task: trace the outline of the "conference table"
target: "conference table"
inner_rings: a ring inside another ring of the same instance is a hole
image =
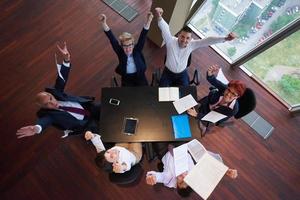
[[[172,102],[158,102],[158,87],[144,86],[146,87],[112,87],[102,88],[101,106],[100,125],[100,131],[102,142],[164,142],[183,141],[187,141],[194,137],[195,134],[199,135],[200,133],[197,122],[193,117],[188,116],[188,119],[192,136],[189,138],[185,138],[175,139],[172,125],[171,116],[178,114]],[[124,118],[138,118],[138,123],[135,135],[123,134]],[[187,86],[185,87],[179,87],[180,98],[189,94],[191,94],[197,100],[197,92],[195,86]],[[110,99],[114,99],[119,101],[118,105]]]

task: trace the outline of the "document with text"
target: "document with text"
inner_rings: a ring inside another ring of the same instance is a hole
[[[160,87],[159,86],[158,91],[159,102],[166,101],[175,101],[179,99],[179,88],[177,87]]]
[[[207,151],[203,145],[196,139],[193,139],[193,140],[187,143],[187,148],[195,162],[197,163],[205,153]]]
[[[214,123],[215,123],[227,117],[227,116],[222,114],[215,111],[210,111],[209,113],[204,116],[201,120],[208,121]]]
[[[186,143],[175,148],[173,148],[175,172],[176,177],[181,174],[187,171],[188,171],[188,156],[187,147]]]
[[[215,188],[225,174],[227,173],[228,167],[224,165],[221,161],[217,160],[214,156],[210,155],[209,153],[204,147],[198,140],[195,139],[187,143],[187,148],[193,158],[197,163],[195,166],[188,174],[184,179],[185,182],[198,194],[204,199],[207,199]]]
[[[181,98],[176,101],[173,102],[173,104],[178,113],[180,114],[193,107],[197,105],[198,104],[191,94],[190,94],[186,96]]]

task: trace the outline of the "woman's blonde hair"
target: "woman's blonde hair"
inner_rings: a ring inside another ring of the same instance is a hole
[[[119,37],[119,40],[121,44],[126,41],[127,41],[131,40],[133,44],[134,42],[134,38],[132,34],[127,32],[123,32]]]

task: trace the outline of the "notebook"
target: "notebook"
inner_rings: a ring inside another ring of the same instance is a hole
[[[171,116],[171,117],[175,139],[186,138],[187,138],[191,137],[191,133],[189,121],[187,113],[182,115],[175,115]]]
[[[179,99],[179,88],[177,87],[160,87],[159,89],[158,87],[158,92],[159,102],[166,101],[175,101]]]

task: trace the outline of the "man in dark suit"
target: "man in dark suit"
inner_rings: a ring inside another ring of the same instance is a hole
[[[147,20],[140,34],[137,44],[134,44],[134,39],[133,35],[127,32],[123,32],[119,37],[119,42],[115,37],[109,26],[107,25],[106,20],[106,16],[103,14],[101,14],[100,19],[104,32],[110,41],[112,47],[119,59],[119,64],[115,70],[121,77],[122,86],[144,86],[149,84],[146,78],[145,73],[147,67],[142,51],[146,40],[146,36],[148,32],[153,16],[150,11],[147,16]]]
[[[68,79],[69,72],[71,67],[70,60],[70,55],[65,42],[62,48],[58,44],[57,47],[64,59],[62,65],[57,64],[58,73],[55,84],[53,88],[46,88],[44,92],[39,92],[36,96],[36,102],[40,108],[37,113],[38,119],[36,125],[25,126],[19,129],[16,134],[18,138],[21,138],[41,134],[47,127],[52,125],[61,130],[64,130],[65,136],[69,135],[80,134],[86,131],[86,134],[89,134],[89,139],[96,138],[92,140],[93,144],[101,142],[100,136],[96,134],[91,134],[98,132],[98,123],[100,115],[100,104],[93,103],[94,97],[82,97],[69,95],[64,92],[64,89]],[[100,151],[98,147],[96,151]]]

